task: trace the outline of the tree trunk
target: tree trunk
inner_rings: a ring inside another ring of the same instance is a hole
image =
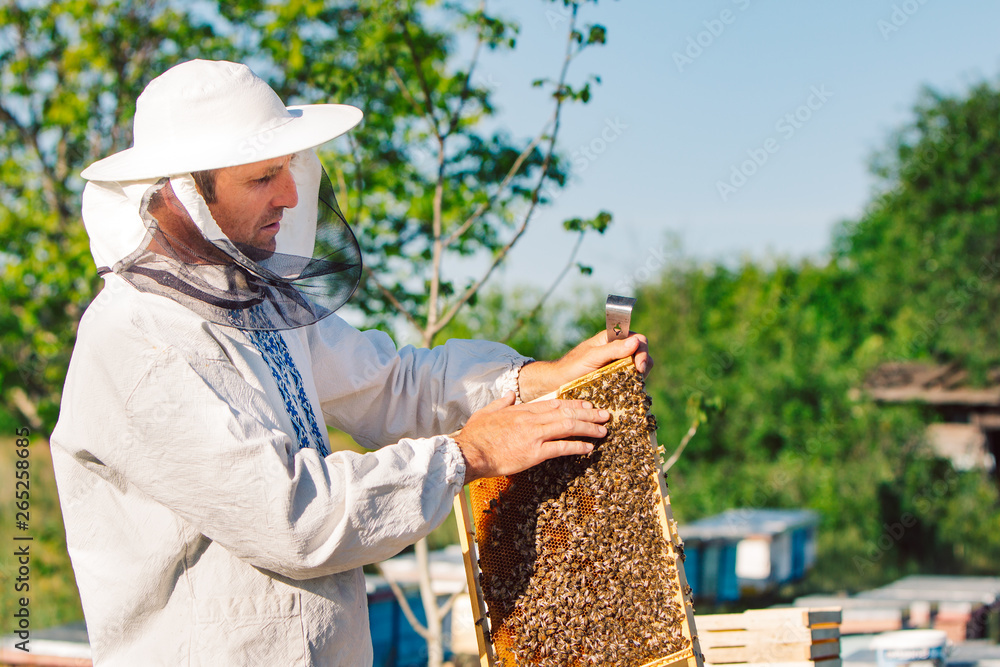
[[[442,632],[442,625],[436,598],[432,588],[430,573],[429,550],[426,538],[417,542],[415,546],[416,561],[419,575],[419,585],[426,618],[428,657],[427,667],[441,667],[444,659],[444,652]]]

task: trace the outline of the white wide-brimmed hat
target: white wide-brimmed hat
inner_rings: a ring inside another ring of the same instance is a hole
[[[84,179],[100,181],[132,181],[171,176],[268,160],[318,146],[344,133],[361,121],[363,114],[357,107],[337,104],[320,104],[286,107],[274,91],[245,65],[226,61],[193,60],[174,66],[150,82],[137,100],[133,129],[134,141],[132,147],[93,163],[81,172]]]

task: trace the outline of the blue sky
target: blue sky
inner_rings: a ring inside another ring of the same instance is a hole
[[[594,236],[582,246],[580,260],[596,268],[588,282],[600,291],[623,291],[633,277],[644,278],[644,267],[655,268],[670,251],[668,236],[678,236],[684,256],[713,261],[824,256],[837,221],[858,217],[876,184],[868,172],[868,161],[909,118],[922,85],[955,94],[980,81],[1000,79],[1000,3],[965,0],[846,0],[825,3],[772,0],[603,1],[585,6],[583,20],[606,25],[609,44],[589,51],[573,65],[576,79],[595,72],[603,78],[590,104],[567,108],[561,144],[577,165],[571,185],[536,220],[502,275],[503,282],[547,286],[560,269],[572,239],[561,230],[562,219],[610,210],[616,218],[605,238]],[[500,123],[523,137],[537,131],[551,110],[543,94],[529,86],[533,78],[556,75],[561,59],[565,22],[560,3],[535,2],[493,7],[522,24],[517,50],[487,57],[478,75],[493,88],[501,110]]]

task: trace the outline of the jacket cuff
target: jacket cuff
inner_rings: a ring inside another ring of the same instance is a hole
[[[498,379],[496,384],[498,397],[503,395],[512,390],[515,394],[515,404],[522,403],[519,387],[519,377],[521,369],[529,363],[536,360],[529,357],[520,357],[511,361],[511,368],[504,372]]]
[[[450,436],[444,436],[443,451],[443,458],[445,466],[445,480],[449,488],[453,495],[457,495],[461,490],[465,483],[466,471],[466,462],[463,453],[454,438]]]

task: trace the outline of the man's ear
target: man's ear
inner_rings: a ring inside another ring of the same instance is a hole
[[[170,182],[167,182],[160,191],[162,195],[162,201],[170,213],[182,218],[191,219],[186,209],[177,197]]]

